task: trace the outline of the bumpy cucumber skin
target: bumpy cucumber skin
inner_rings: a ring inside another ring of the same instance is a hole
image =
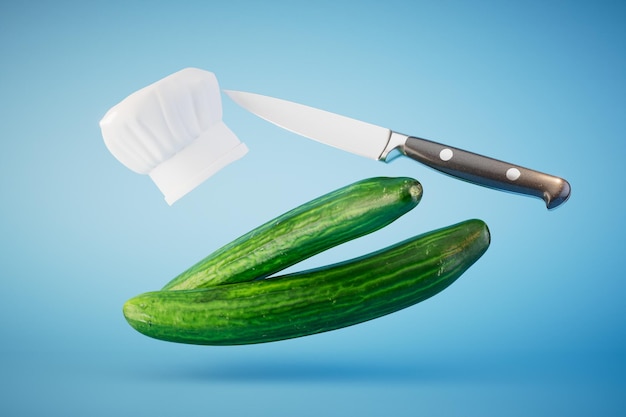
[[[166,290],[193,289],[254,280],[267,277],[318,253],[345,242],[375,231],[389,224],[415,207],[422,198],[422,186],[416,179],[403,177],[393,178],[377,177],[363,180],[331,192],[298,207],[260,226],[219,249],[176,277],[162,288]]]
[[[450,285],[484,254],[490,243],[490,235],[486,224],[480,220],[470,220],[427,233],[365,256],[337,264],[259,281],[183,291],[158,291],[142,294],[125,302],[123,311],[128,323],[138,331],[153,338],[180,343],[211,345],[233,345],[261,343],[293,338],[334,330],[370,320],[408,307],[435,295]]]

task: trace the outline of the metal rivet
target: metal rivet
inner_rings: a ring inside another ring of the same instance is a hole
[[[509,168],[506,173],[506,175],[507,179],[511,181],[515,181],[521,176],[521,172],[516,168]]]
[[[447,148],[441,150],[439,154],[440,159],[444,161],[449,161],[453,156],[453,152],[451,149]]]

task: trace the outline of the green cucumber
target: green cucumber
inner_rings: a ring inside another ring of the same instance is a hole
[[[422,186],[416,179],[403,177],[397,178],[377,177],[363,180],[339,189],[308,202],[260,226],[214,252],[166,284],[163,290],[178,290],[200,288],[264,278],[334,246],[375,231],[389,224],[416,206],[422,198]]]
[[[123,312],[129,324],[138,331],[153,338],[180,343],[215,345],[236,345],[269,342],[309,335],[341,328],[370,320],[413,305],[438,293],[447,287],[466,271],[489,247],[490,235],[486,224],[480,220],[468,220],[464,222],[424,234],[365,256],[329,266],[257,281],[192,290],[148,292],[128,300],[123,307]]]

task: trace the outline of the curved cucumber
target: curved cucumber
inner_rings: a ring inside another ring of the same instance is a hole
[[[215,345],[232,345],[268,342],[298,337],[333,330],[367,321],[413,305],[438,293],[451,284],[487,250],[490,242],[489,231],[485,223],[479,220],[467,221],[427,233],[365,256],[330,266],[258,281],[185,291],[159,291],[142,294],[125,302],[123,311],[128,323],[138,331],[153,338],[180,343]]]
[[[176,277],[162,288],[166,290],[178,290],[199,288],[254,280],[264,278],[334,246],[377,230],[389,224],[416,206],[422,198],[422,186],[416,179],[402,177],[398,178],[377,177],[360,181],[322,196],[298,207],[262,225],[219,249]]]

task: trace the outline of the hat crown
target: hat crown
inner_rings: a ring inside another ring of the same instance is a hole
[[[222,116],[221,98],[217,79],[213,73],[195,68],[188,68],[173,74],[135,92],[107,112],[100,123],[105,143],[110,152],[123,164],[137,173],[146,174],[187,146],[213,125],[221,122]]]

